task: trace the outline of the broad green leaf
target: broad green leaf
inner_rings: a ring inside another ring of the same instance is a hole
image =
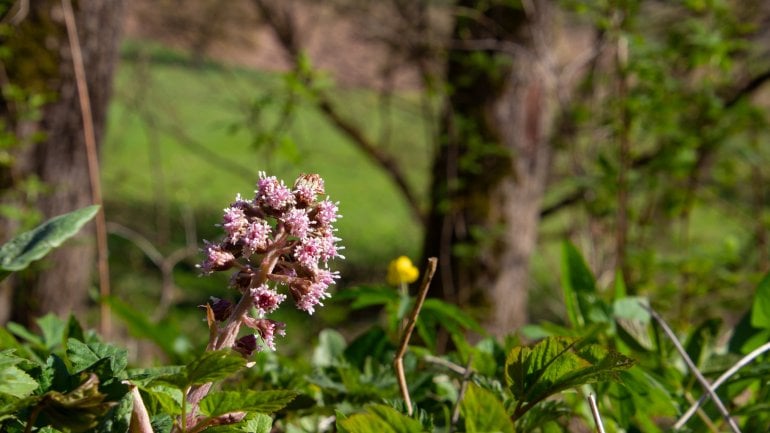
[[[344,352],[344,356],[346,360],[359,369],[363,369],[366,359],[371,358],[376,360],[384,361],[387,352],[394,349],[394,347],[388,338],[386,332],[379,326],[376,325],[371,327],[365,332],[350,343],[346,348]]]
[[[464,418],[466,432],[471,433],[491,432],[514,433],[514,425],[509,417],[503,404],[493,393],[471,382],[468,387],[461,403],[461,412]]]
[[[586,344],[577,339],[564,337],[548,337],[532,347],[515,347],[509,352],[505,367],[505,377],[507,386],[520,407],[531,406],[560,391],[589,383],[616,378],[619,371],[631,368],[633,361],[619,353],[602,347],[596,344]]]
[[[628,343],[633,345],[632,347],[643,350],[651,350],[655,347],[650,334],[651,315],[642,305],[649,305],[647,298],[641,297],[622,297],[615,300],[612,307],[612,315],[619,327],[618,334]]]
[[[598,297],[595,279],[582,256],[575,246],[566,240],[563,245],[562,258],[562,284],[564,293],[565,303],[570,321],[573,327],[581,328],[588,324],[610,322],[610,314],[609,307]]]
[[[345,419],[338,419],[337,424],[338,430],[343,433],[419,433],[423,431],[421,423],[398,412],[389,406],[381,405],[370,405],[365,408],[364,412],[352,415]]]
[[[52,313],[50,313],[36,320],[42,334],[43,344],[49,351],[63,344],[68,330],[68,322],[64,321]]]
[[[123,349],[107,344],[99,342],[84,343],[74,338],[67,339],[67,356],[75,372],[83,371],[93,366],[103,359],[109,360],[110,372],[107,372],[114,376],[122,372],[127,367],[127,350]]]
[[[283,408],[297,396],[297,392],[288,390],[271,390],[267,391],[228,391],[211,393],[204,398],[200,403],[200,409],[203,414],[210,417],[214,417],[233,412],[250,412],[273,413]]]
[[[768,273],[757,286],[752,308],[751,321],[751,325],[756,328],[760,328],[765,329],[770,328],[770,273]]]
[[[399,295],[398,291],[390,287],[382,286],[362,286],[353,289],[343,290],[334,295],[335,302],[341,300],[354,299],[350,307],[354,309],[359,309],[377,305],[384,305],[390,303],[394,303],[398,301]]]
[[[435,316],[439,323],[454,322],[461,326],[462,328],[476,332],[483,335],[487,333],[484,328],[469,315],[455,305],[449,304],[440,300],[439,299],[426,299],[423,305],[422,311],[418,319],[419,321],[424,314]]]
[[[224,379],[239,371],[246,365],[246,361],[240,354],[228,349],[204,352],[201,356],[185,366],[183,370],[177,373],[159,377],[156,380],[172,384],[182,389],[194,385],[199,385]]]
[[[38,382],[25,372],[16,366],[25,360],[14,355],[12,350],[0,352],[0,394],[6,394],[18,398],[23,398],[31,395],[34,390],[38,388]]]
[[[0,248],[0,281],[12,272],[24,269],[31,263],[45,256],[50,250],[59,246],[65,241],[76,234],[85,224],[95,216],[98,211],[99,207],[94,205],[52,218],[32,230],[18,235]]]
[[[312,360],[314,366],[319,367],[328,367],[336,364],[337,360],[341,358],[345,350],[346,344],[344,336],[337,331],[330,329],[325,329],[320,332],[318,344],[313,351]]]
[[[151,406],[157,410],[154,411],[165,413],[174,416],[182,414],[182,404],[183,395],[181,390],[173,387],[161,385],[156,385],[146,388],[140,388],[144,394],[143,397],[149,411]]]

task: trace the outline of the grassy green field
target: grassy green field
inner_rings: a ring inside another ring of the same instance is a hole
[[[347,267],[384,270],[388,260],[400,254],[417,255],[420,246],[421,233],[396,189],[387,177],[306,102],[300,101],[295,109],[293,121],[278,139],[283,146],[296,151],[296,158],[286,158],[286,151],[257,151],[251,131],[263,124],[269,127],[276,122],[281,103],[263,104],[257,123],[247,116],[256,101],[268,95],[277,95],[279,103],[285,88],[281,75],[209,65],[194,68],[172,53],[151,51],[148,57],[125,56],[119,67],[113,103],[110,108],[108,132],[103,151],[104,192],[110,218],[150,234],[156,219],[153,214],[161,202],[167,204],[173,214],[183,207],[190,207],[199,217],[199,231],[204,234],[213,233],[209,227],[221,216],[221,211],[239,192],[246,196],[252,194],[259,171],[264,170],[282,177],[289,183],[301,172],[317,172],[326,179],[327,194],[339,201],[343,217],[339,224],[339,233],[346,247]],[[407,101],[393,107],[389,112],[391,150],[402,158],[418,190],[424,190],[428,151],[419,111]],[[337,94],[344,111],[375,139],[385,133],[378,99],[374,93],[365,91],[346,91]],[[139,220],[132,209],[143,209]]]
[[[325,179],[328,196],[339,201],[343,217],[338,224],[346,259],[332,265],[342,271],[341,289],[358,283],[383,281],[388,261],[403,253],[417,259],[422,240],[421,227],[413,220],[402,197],[386,175],[323,118],[307,100],[298,99],[291,122],[276,137],[276,149],[257,148],[253,134],[275,126],[287,91],[282,75],[209,64],[194,66],[178,53],[136,42],[127,44],[117,74],[102,156],[103,190],[108,221],[128,227],[150,240],[165,255],[184,244],[183,214],[194,216],[198,242],[221,236],[215,225],[221,218],[222,210],[239,194],[252,196],[259,171],[266,171],[291,183],[300,172],[317,172]],[[376,93],[364,90],[339,90],[333,95],[346,116],[354,120],[375,140],[388,135],[387,147],[402,161],[415,188],[424,193],[429,154],[423,122],[414,95],[399,96],[386,115]],[[114,295],[140,310],[151,311],[157,306],[160,290],[160,273],[137,246],[115,235],[109,237]],[[174,276],[179,292],[164,326],[188,330],[182,336],[199,331],[201,338],[190,336],[191,342],[200,344],[206,334],[196,308],[210,296],[229,296],[225,276],[198,278],[193,265],[202,258],[195,256],[177,265]],[[332,305],[321,311],[315,318],[332,324],[345,316]],[[292,322],[295,313],[285,312],[275,318]],[[304,325],[292,332],[307,332],[311,328]]]

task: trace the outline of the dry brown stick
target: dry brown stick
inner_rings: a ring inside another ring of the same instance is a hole
[[[100,206],[95,221],[97,244],[100,295],[102,299],[107,298],[110,293],[109,270],[106,231],[106,223],[101,190],[99,165],[93,120],[83,58],[77,33],[77,28],[71,0],[62,0],[62,6],[69,42],[76,82],[83,126],[84,141],[86,149],[92,197],[92,203]],[[111,331],[111,326],[108,305],[103,301],[100,304],[100,331],[104,337],[108,337]]]
[[[437,266],[438,258],[432,257],[428,259],[427,266],[423,276],[415,304],[410,314],[406,325],[401,336],[400,342],[393,361],[394,367],[398,381],[400,391],[406,405],[408,415],[412,416],[413,410],[406,381],[403,363],[403,359],[408,347],[408,344],[415,327],[417,319],[427,294],[429,287]]]

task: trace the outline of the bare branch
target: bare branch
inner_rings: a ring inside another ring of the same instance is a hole
[[[427,294],[432,279],[436,269],[438,260],[434,257],[429,258],[417,296],[415,304],[408,318],[408,320],[401,336],[400,342],[395,355],[393,363],[398,380],[399,388],[406,405],[408,415],[412,416],[413,410],[404,371],[403,360],[405,354],[408,348],[408,344],[416,324],[417,319]]]
[[[595,397],[596,396],[592,393],[587,396],[587,397],[592,415],[596,425],[597,433],[605,433],[605,431],[601,417],[598,408]]]
[[[734,433],[741,433],[740,429],[712,387],[699,370],[677,338],[673,331],[658,313],[650,307],[641,303],[639,305],[650,313],[674,345],[676,349],[690,370],[704,389],[713,400],[719,411]]]
[[[305,75],[301,77],[312,94],[316,105],[321,112],[334,126],[345,134],[357,148],[365,154],[384,170],[395,184],[404,197],[415,219],[424,224],[426,219],[416,195],[396,159],[366,137],[362,129],[346,118],[337,110],[328,95],[313,86],[313,78]],[[263,0],[254,0],[255,5],[263,15],[294,66],[295,71],[300,72],[298,61],[301,55],[301,48],[298,41],[297,26],[294,18],[285,6],[282,8],[271,5],[269,1]]]
[[[711,391],[714,391],[739,370],[753,361],[757,357],[770,350],[770,343],[766,343],[745,356],[729,369],[722,374],[710,387]],[[688,410],[674,425],[674,430],[681,429],[698,409],[703,404],[707,401],[710,396],[710,392],[702,395],[698,401],[691,406]]]

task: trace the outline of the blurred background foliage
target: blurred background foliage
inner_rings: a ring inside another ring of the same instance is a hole
[[[544,144],[550,153],[540,196],[531,202],[509,203],[537,216],[532,228],[506,226],[510,219],[453,222],[456,235],[443,252],[458,261],[456,281],[473,274],[475,289],[506,265],[503,238],[534,229],[525,263],[523,322],[566,321],[559,271],[561,241],[571,238],[584,254],[601,290],[609,291],[620,274],[630,294],[649,296],[677,326],[691,327],[712,316],[736,324],[762,275],[770,268],[767,122],[770,10],[763,1],[694,0],[667,2],[620,0],[547,2],[543,3],[460,1],[228,1],[127,1],[121,8],[122,35],[101,145],[104,208],[108,221],[113,313],[129,324],[127,332],[159,343],[167,355],[182,357],[207,337],[197,306],[211,296],[229,297],[224,278],[198,278],[195,265],[201,240],[217,238],[221,210],[239,193],[250,196],[260,169],[288,180],[300,172],[320,172],[332,199],[340,201],[339,236],[344,239],[346,260],[334,264],[341,272],[340,293],[361,286],[382,286],[390,259],[406,254],[420,264],[432,211],[445,214],[474,203],[467,191],[502,160],[522,161],[526,153],[479,133],[478,140],[465,140],[455,168],[461,175],[443,180],[446,196],[436,194],[437,162],[454,129],[479,120],[447,109],[465,84],[446,70],[452,56],[462,55],[468,80],[487,80],[489,95],[478,93],[478,107],[506,88],[532,57],[534,82],[544,83],[543,116],[551,118]],[[24,153],[38,144],[45,128],[25,129],[26,122],[45,118],[44,104],[64,98],[15,79],[14,66],[28,50],[19,44],[18,2],[5,2],[1,58],[4,66],[1,147],[3,215],[11,228],[28,227],[44,217],[35,201],[53,186],[25,167]],[[292,337],[282,344],[289,353],[302,350],[324,324],[353,335],[372,318],[352,310],[344,295],[312,317],[317,324],[301,325],[286,311]],[[495,299],[467,298],[443,296],[480,319],[495,307]],[[462,18],[487,27],[465,39],[457,22]],[[477,190],[497,201],[497,179]],[[137,342],[136,354],[152,356],[152,346]],[[519,124],[502,119],[496,129]],[[512,107],[531,107],[510,97]],[[521,183],[522,172],[505,175]],[[477,277],[472,267],[490,272]]]

